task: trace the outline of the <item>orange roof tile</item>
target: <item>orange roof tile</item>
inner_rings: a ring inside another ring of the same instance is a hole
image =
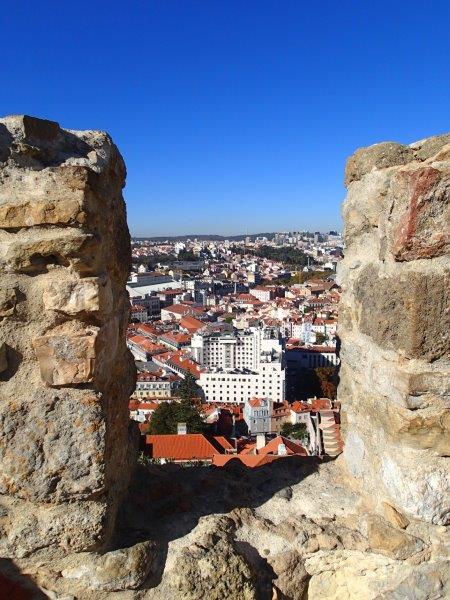
[[[205,326],[205,324],[197,319],[191,316],[184,316],[180,321],[180,327],[182,327],[186,329],[191,332],[194,332],[201,328]]]
[[[305,448],[299,444],[291,441],[282,436],[278,436],[269,442],[257,452],[261,455],[274,454],[278,454],[278,445],[283,444],[286,446],[287,454],[290,455],[296,454],[294,455],[309,456]]]
[[[253,408],[261,407],[262,405],[262,400],[263,399],[255,397],[249,400],[248,399],[248,404]]]
[[[225,450],[225,438],[219,438],[224,442],[213,439],[209,440],[202,434],[187,434],[183,435],[173,434],[168,434],[164,435],[146,435],[146,443],[149,447],[150,453],[153,458],[163,458],[175,460],[203,460],[212,459],[214,454],[220,453]]]
[[[146,352],[155,354],[160,352],[164,350],[164,346],[156,344],[152,342],[147,338],[141,335],[133,335],[128,337],[128,341],[129,341],[145,350]]]

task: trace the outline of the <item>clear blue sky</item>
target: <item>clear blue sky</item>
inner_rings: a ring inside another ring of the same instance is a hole
[[[76,2],[4,0],[0,14],[1,84],[0,114],[25,113],[55,120],[67,128],[108,130],[119,147],[128,165],[126,196],[131,232],[140,235],[163,235],[189,233],[235,233],[307,228],[324,230],[340,226],[339,210],[345,191],[342,183],[345,158],[360,146],[386,140],[409,142],[450,129],[450,5],[449,1],[363,1],[206,0],[80,1]]]

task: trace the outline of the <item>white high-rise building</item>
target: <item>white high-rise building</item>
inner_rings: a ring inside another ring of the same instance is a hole
[[[226,402],[241,403],[255,397],[269,398],[275,402],[282,402],[285,398],[285,376],[284,343],[277,328],[263,327],[252,327],[244,330],[220,331],[209,331],[208,328],[194,335],[191,342],[191,351],[194,359],[206,369],[201,374],[198,383],[202,388],[207,402]]]

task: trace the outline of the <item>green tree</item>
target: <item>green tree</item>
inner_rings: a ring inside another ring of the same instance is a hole
[[[328,337],[324,334],[320,332],[316,332],[316,344],[323,344],[327,338]]]
[[[302,441],[307,439],[308,436],[306,424],[302,423],[293,424],[288,422],[283,424],[281,432],[282,436]]]
[[[179,402],[162,402],[152,415],[147,432],[149,434],[177,434],[177,423],[186,423],[188,433],[200,433],[205,430],[205,425],[195,405],[189,400],[182,400]]]
[[[187,400],[197,399],[201,397],[201,388],[197,385],[195,377],[189,373],[185,377],[182,381],[176,392],[176,396],[182,399]]]

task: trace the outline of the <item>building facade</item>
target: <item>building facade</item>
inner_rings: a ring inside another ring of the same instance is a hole
[[[281,403],[285,397],[285,380],[284,343],[277,328],[263,327],[253,327],[243,330],[233,329],[229,331],[213,331],[205,330],[197,333],[192,337],[191,350],[194,359],[203,367],[198,383],[202,388],[207,402],[221,402],[244,403],[254,397],[266,397]]]

